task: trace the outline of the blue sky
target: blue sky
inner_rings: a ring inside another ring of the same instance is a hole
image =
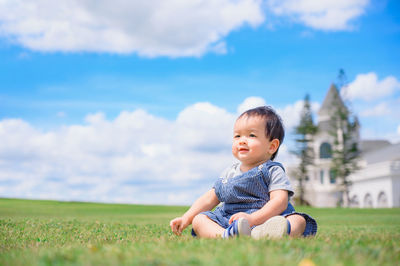
[[[346,70],[349,85],[347,89],[348,100],[362,125],[361,136],[365,139],[387,139],[394,143],[400,142],[400,3],[396,1],[373,1],[363,0],[341,1],[292,1],[225,0],[182,3],[165,1],[133,2],[125,6],[123,1],[98,1],[95,6],[88,1],[60,1],[57,6],[50,1],[33,1],[28,5],[22,1],[3,1],[0,5],[0,131],[3,141],[0,145],[0,196],[120,202],[154,203],[165,202],[173,204],[187,204],[197,195],[206,189],[232,159],[229,150],[231,124],[241,108],[260,103],[272,104],[284,118],[289,135],[298,118],[298,112],[305,94],[309,93],[315,109],[321,104],[331,83],[335,82],[339,68]],[[147,191],[147,195],[131,196],[135,190]],[[109,187],[125,192],[116,197]],[[283,148],[281,159],[290,161]],[[183,160],[172,159],[177,151]],[[180,173],[170,180],[171,172]],[[209,165],[210,155],[216,161]],[[200,174],[196,169],[209,169]],[[180,130],[175,134],[163,131]],[[103,166],[110,161],[114,166]],[[168,158],[168,167],[162,160]],[[153,191],[156,182],[159,187]]]

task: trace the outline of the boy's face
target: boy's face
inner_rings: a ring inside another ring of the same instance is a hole
[[[279,146],[279,140],[275,139],[271,141],[266,137],[265,130],[265,118],[258,116],[243,116],[237,120],[234,126],[234,134],[232,148],[232,152],[235,157],[242,162],[243,167],[254,167],[269,160],[274,152],[276,151]]]

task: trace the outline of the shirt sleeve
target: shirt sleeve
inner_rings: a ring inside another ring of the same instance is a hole
[[[294,192],[289,180],[289,179],[285,172],[281,167],[277,166],[272,166],[269,170],[270,178],[269,191],[278,190],[287,190],[289,194],[289,197],[293,196]]]

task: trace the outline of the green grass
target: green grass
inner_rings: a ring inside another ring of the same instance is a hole
[[[195,239],[191,237],[189,228],[185,230],[183,236],[177,237],[170,232],[168,224],[170,219],[183,214],[187,207],[108,204],[0,199],[0,265],[267,265],[297,265],[301,262],[312,262],[317,265],[398,265],[400,258],[400,209],[318,209],[303,207],[297,209],[312,215],[319,222],[319,230],[317,236],[313,238],[270,240],[257,241],[249,238],[222,240]]]

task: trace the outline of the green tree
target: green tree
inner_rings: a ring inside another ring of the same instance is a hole
[[[359,123],[357,117],[353,115],[348,106],[340,99],[336,99],[333,106],[331,120],[331,127],[330,134],[333,138],[332,156],[331,165],[331,173],[335,179],[338,186],[338,188],[342,195],[338,205],[348,207],[350,202],[349,195],[349,189],[351,185],[351,181],[349,180],[349,176],[358,169],[357,160],[359,156],[358,141],[358,137]],[[340,77],[345,75],[343,70],[339,73],[339,85],[345,86],[347,85],[341,81]],[[337,93],[335,97],[339,97],[339,93]]]
[[[304,184],[307,178],[308,174],[308,170],[309,166],[313,164],[314,158],[314,151],[312,147],[313,140],[314,136],[317,132],[317,126],[314,124],[309,95],[308,94],[305,96],[303,108],[301,113],[300,122],[295,128],[294,135],[295,133],[296,150],[292,152],[299,158],[300,162],[295,172],[295,176],[298,181],[299,202],[301,205],[305,204],[305,191]]]
[[[338,88],[342,88],[346,86],[347,86],[348,80],[347,81],[347,76],[344,70],[344,69],[340,68],[338,73],[337,80],[337,86]]]

